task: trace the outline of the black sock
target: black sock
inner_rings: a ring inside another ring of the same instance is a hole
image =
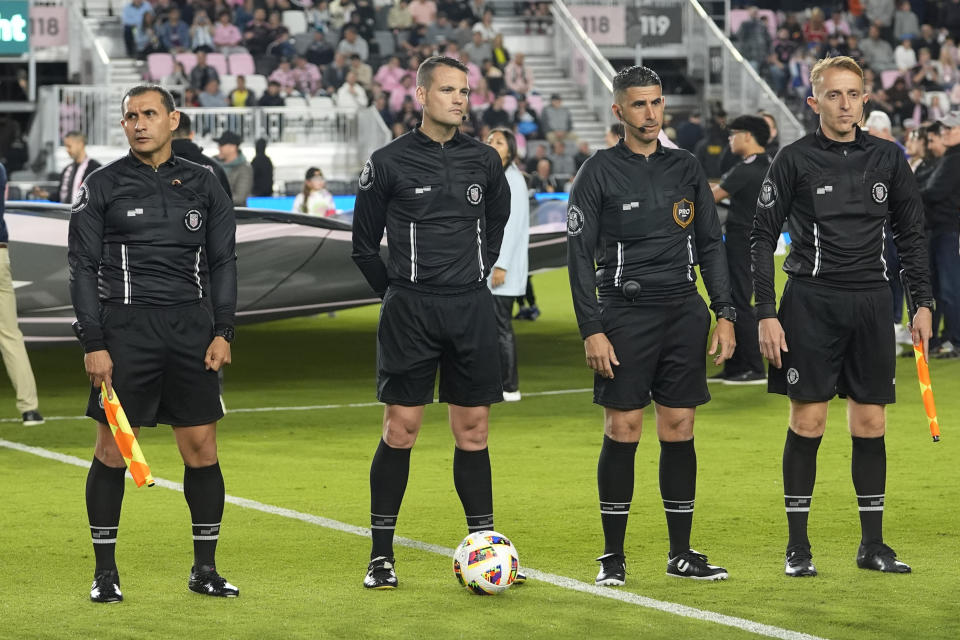
[[[624,555],[624,539],[634,486],[634,460],[638,442],[618,442],[605,435],[603,441],[597,467],[597,477],[601,519],[604,536],[604,554],[616,553]]]
[[[398,514],[408,480],[411,449],[397,449],[391,447],[381,440],[370,467],[371,523],[372,542],[371,559],[381,556],[393,558],[393,540]]]
[[[661,449],[659,471],[660,487],[667,523],[670,542],[670,557],[689,550],[696,484],[697,462],[693,439],[687,441],[675,442],[660,441]]]
[[[863,438],[853,436],[852,441],[852,476],[858,502],[863,544],[882,543],[882,524],[884,501],[886,466],[885,441],[883,436],[876,438]]]
[[[801,436],[789,428],[783,454],[782,466],[785,506],[789,532],[788,547],[797,546],[809,547],[810,543],[807,534],[807,523],[816,476],[817,453],[823,436],[812,438]]]
[[[491,469],[488,447],[478,451],[465,451],[459,448],[455,448],[453,464],[454,485],[465,511],[468,532],[490,530],[494,527]]]
[[[95,457],[88,472],[86,487],[86,505],[94,550],[97,570],[116,569],[115,554],[116,541],[124,491],[126,467],[116,468],[107,466]]]
[[[225,491],[222,473],[218,463],[209,466],[197,468],[185,466],[183,483],[184,495],[191,513],[195,557],[194,566],[199,570],[211,570],[215,568],[215,555],[224,507]]]

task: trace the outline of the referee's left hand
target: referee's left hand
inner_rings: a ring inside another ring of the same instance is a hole
[[[206,352],[204,361],[207,370],[219,371],[221,367],[231,363],[231,348],[230,343],[220,336],[216,336],[210,344]]]
[[[736,346],[736,342],[733,322],[724,318],[717,320],[717,325],[714,331],[713,337],[709,354],[712,355],[717,352],[719,346],[721,351],[714,359],[714,364],[719,365],[729,359],[733,354]]]

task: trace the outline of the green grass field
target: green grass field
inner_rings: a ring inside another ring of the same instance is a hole
[[[116,606],[93,605],[87,598],[94,563],[83,500],[86,468],[0,446],[2,505],[0,526],[0,638],[466,638],[490,636],[521,638],[740,638],[754,635],[745,630],[533,580],[496,598],[478,598],[458,587],[448,557],[413,547],[397,547],[399,591],[366,593],[360,585],[370,548],[366,538],[308,521],[228,503],[218,552],[218,568],[243,593],[238,600],[208,600],[185,589],[192,553],[188,512],[181,493],[160,486],[138,489],[128,480],[117,554],[126,602]],[[834,400],[820,456],[810,528],[819,578],[787,579],[781,571],[786,534],[780,468],[788,402],[757,387],[714,386],[713,400],[696,414],[699,481],[692,544],[732,573],[725,583],[692,583],[666,578],[666,528],[657,482],[658,447],[651,419],[637,455],[636,489],[627,533],[628,583],[620,591],[822,638],[960,638],[956,591],[960,574],[960,468],[951,452],[960,440],[960,361],[932,361],[931,368],[944,435],[942,443],[931,443],[919,396],[913,359],[898,359],[899,403],[889,408],[886,539],[915,570],[907,576],[867,573],[854,567],[859,535],[843,403]],[[360,527],[369,525],[368,469],[379,436],[382,407],[341,405],[373,402],[376,307],[241,328],[227,376],[228,415],[221,424],[219,446],[228,495]],[[535,276],[542,318],[517,324],[523,402],[493,407],[491,442],[497,529],[513,538],[525,567],[592,585],[602,544],[596,492],[596,462],[602,437],[601,412],[585,391],[539,396],[535,392],[584,389],[592,384],[573,316],[564,270]],[[465,535],[464,517],[452,483],[452,442],[443,405],[431,405],[414,456],[397,535],[450,549]],[[94,428],[82,415],[87,391],[78,346],[32,351],[44,415],[65,417],[30,429],[13,420],[0,423],[0,439],[90,460]],[[181,482],[182,465],[168,427],[142,431],[140,440],[155,477]],[[15,419],[13,392],[0,384],[1,415]],[[331,408],[247,412],[243,409],[338,405]]]

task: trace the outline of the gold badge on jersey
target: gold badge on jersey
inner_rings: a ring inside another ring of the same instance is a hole
[[[695,212],[694,203],[685,198],[673,204],[673,217],[675,221],[681,228],[685,228],[693,221]]]

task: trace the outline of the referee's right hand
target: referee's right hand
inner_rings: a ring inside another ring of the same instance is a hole
[[[588,336],[584,342],[587,365],[602,377],[612,379],[615,377],[611,366],[619,366],[619,362],[612,346],[605,334],[601,332]]]
[[[101,383],[105,383],[107,390],[108,399],[113,400],[112,374],[113,366],[112,358],[107,350],[99,350],[86,353],[84,357],[84,363],[87,374],[94,388],[100,389]]]

